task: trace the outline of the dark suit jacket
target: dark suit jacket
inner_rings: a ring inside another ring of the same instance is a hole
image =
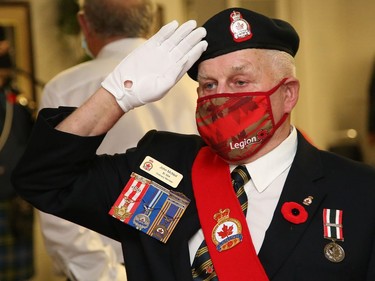
[[[43,211],[57,215],[92,229],[122,242],[127,272],[129,281],[139,280],[180,281],[191,280],[188,240],[200,227],[191,185],[191,167],[197,153],[204,144],[198,136],[190,136],[161,132],[151,131],[140,141],[137,148],[128,150],[126,154],[111,156],[96,156],[95,152],[103,136],[84,138],[56,131],[50,125],[60,121],[67,112],[56,116],[55,110],[48,109],[41,112],[32,137],[30,145],[13,176],[14,184],[21,195]],[[306,141],[301,134],[298,134],[298,149],[289,174],[259,255],[261,261],[270,279],[276,281],[348,281],[375,280],[375,173],[373,169],[362,164],[317,149]],[[128,180],[130,173],[134,171],[167,187],[164,183],[140,170],[139,166],[146,156],[150,156],[184,175],[177,189],[191,199],[191,203],[166,244],[149,237],[111,217],[107,213]],[[346,257],[342,262],[334,263],[327,260],[324,255],[323,248],[329,241],[323,238],[323,227],[322,212],[324,208],[343,210],[343,226],[345,242],[337,242],[345,249]],[[283,203],[289,201],[301,203],[308,195],[313,197],[312,205],[305,207],[309,216],[305,223],[297,225],[291,223],[284,219],[280,210]]]

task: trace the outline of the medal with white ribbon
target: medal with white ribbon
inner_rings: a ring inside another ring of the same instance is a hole
[[[330,261],[335,263],[340,262],[345,258],[345,251],[340,245],[335,242],[338,241],[344,241],[343,229],[342,218],[343,210],[327,209],[323,209],[323,220],[324,234],[324,238],[332,241],[324,247],[324,254],[326,258]]]

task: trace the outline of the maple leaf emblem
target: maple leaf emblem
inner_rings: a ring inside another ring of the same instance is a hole
[[[233,226],[228,227],[226,224],[224,224],[221,231],[217,233],[222,239],[223,239],[231,235],[232,233],[233,235]]]

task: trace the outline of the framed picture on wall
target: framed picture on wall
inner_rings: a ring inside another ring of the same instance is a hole
[[[33,55],[31,29],[30,10],[29,3],[20,1],[5,2],[1,1],[0,4],[0,26],[2,35],[3,43],[9,53],[12,63],[15,75],[15,84],[22,94],[24,94],[33,103],[36,99],[36,92],[34,80],[34,74]]]

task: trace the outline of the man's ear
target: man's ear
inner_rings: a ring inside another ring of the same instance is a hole
[[[299,89],[300,87],[299,80],[295,78],[288,78],[285,82],[283,86],[284,102],[284,107],[285,113],[290,113],[297,103],[299,95]]]
[[[89,33],[89,28],[85,18],[85,15],[83,11],[79,11],[77,14],[77,20],[80,26],[82,32],[85,37],[86,39]]]

